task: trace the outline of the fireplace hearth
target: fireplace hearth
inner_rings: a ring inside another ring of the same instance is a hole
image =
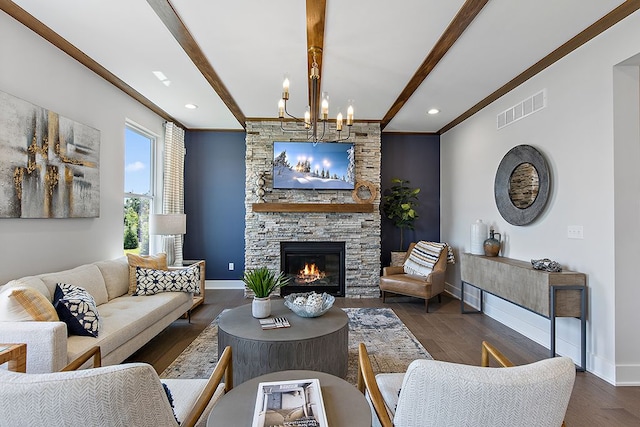
[[[281,289],[281,295],[287,295],[292,293],[309,292],[313,291],[320,293],[325,292],[334,296],[345,296],[345,242],[295,242],[280,242],[280,251],[281,269],[290,280],[289,284]]]

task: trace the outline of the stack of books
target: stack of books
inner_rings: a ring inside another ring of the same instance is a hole
[[[271,318],[259,319],[260,324],[263,330],[270,329],[287,328],[291,326],[288,320],[284,317],[269,317]]]

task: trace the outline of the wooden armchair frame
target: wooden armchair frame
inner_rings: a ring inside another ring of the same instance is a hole
[[[367,350],[364,343],[359,343],[357,387],[363,393],[368,392],[371,403],[382,427],[393,427],[393,422],[390,417],[388,412],[373,371]],[[495,347],[486,341],[482,341],[481,364],[482,367],[490,367],[490,360],[495,360],[501,367],[506,368],[516,366]],[[566,427],[566,424],[563,420],[562,427]]]
[[[231,346],[227,346],[221,355],[214,370],[210,376],[204,388],[195,402],[189,413],[181,423],[181,427],[193,427],[199,420],[216,391],[221,381],[224,379],[224,389],[225,393],[229,392],[233,387],[232,352]],[[17,372],[25,372],[26,348],[25,344],[13,345],[5,352],[0,355],[0,364],[9,362],[9,368]],[[88,350],[62,369],[62,371],[73,371],[78,369],[91,359],[93,359],[93,368],[101,367],[101,353],[99,345]]]

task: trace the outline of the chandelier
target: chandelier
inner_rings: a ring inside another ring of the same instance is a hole
[[[298,122],[304,121],[304,127],[307,131],[307,139],[312,141],[314,145],[318,142],[325,141],[337,142],[349,139],[353,122],[353,101],[349,99],[347,111],[346,122],[342,114],[339,110],[336,119],[336,137],[330,137],[326,134],[328,118],[329,102],[328,92],[322,92],[320,99],[320,78],[319,67],[316,60],[316,52],[322,49],[313,46],[310,50],[313,58],[310,74],[310,106],[307,107],[303,120],[291,115],[287,110],[287,102],[289,98],[289,79],[285,77],[283,84],[283,88],[282,97],[278,104],[278,114],[281,121],[281,128],[283,132],[296,132],[298,129],[285,129],[284,124],[285,114],[291,118]],[[346,137],[342,137],[343,125],[345,123],[348,129],[348,133]],[[319,130],[319,120],[322,124],[322,133],[318,136]]]

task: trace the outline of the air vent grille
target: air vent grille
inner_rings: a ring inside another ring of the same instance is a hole
[[[543,90],[535,94],[512,107],[502,112],[497,115],[497,129],[500,129],[514,122],[524,118],[546,107],[547,100],[545,88]]]

